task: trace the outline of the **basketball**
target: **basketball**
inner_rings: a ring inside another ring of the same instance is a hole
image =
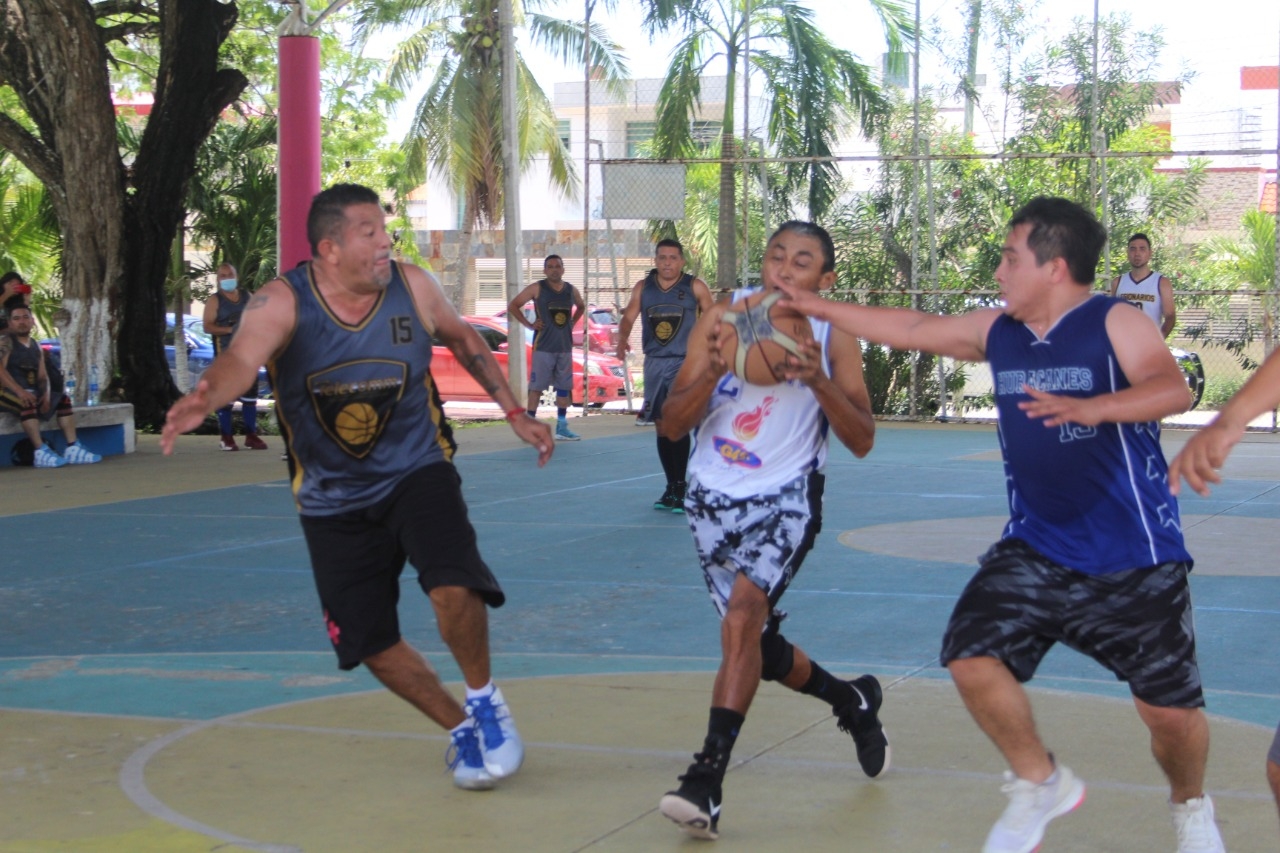
[[[729,306],[719,324],[719,341],[721,354],[732,373],[750,384],[768,386],[784,381],[786,355],[798,353],[801,342],[812,338],[812,329],[808,319],[781,302],[783,294],[775,290],[758,292]]]
[[[364,403],[353,403],[344,407],[337,415],[334,421],[334,429],[343,440],[354,446],[366,445],[373,440],[376,434],[378,418],[376,411],[370,406]]]

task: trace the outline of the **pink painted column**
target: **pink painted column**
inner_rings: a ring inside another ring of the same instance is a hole
[[[320,53],[319,38],[291,35],[279,38],[278,174],[278,272],[282,273],[311,257],[306,231],[306,220],[311,201],[321,188],[320,83]]]

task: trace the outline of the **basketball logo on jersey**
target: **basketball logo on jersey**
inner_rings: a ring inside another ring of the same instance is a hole
[[[686,313],[677,306],[656,306],[648,311],[648,316],[654,337],[660,344],[665,345],[672,341],[678,334]]]
[[[568,309],[559,307],[552,307],[550,310],[551,318],[554,325],[558,327],[563,327],[568,324],[570,313]]]
[[[365,360],[337,365],[307,377],[307,388],[320,425],[342,450],[354,458],[363,459],[372,451],[402,396],[407,380],[407,365],[401,362],[382,360]]]

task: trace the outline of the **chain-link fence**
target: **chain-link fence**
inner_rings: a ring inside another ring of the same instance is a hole
[[[586,166],[578,275],[602,304],[625,305],[631,285],[650,267],[653,242],[670,235],[683,241],[689,267],[716,291],[756,282],[767,233],[786,218],[815,219],[828,228],[838,244],[837,297],[951,314],[999,303],[993,278],[1010,213],[1034,195],[1069,196],[1094,210],[1112,237],[1096,274],[1100,290],[1129,269],[1125,248],[1134,233],[1147,234],[1154,253],[1149,267],[1173,281],[1179,324],[1168,340],[1200,398],[1187,424],[1223,403],[1271,349],[1277,336],[1270,296],[1280,290],[1276,259],[1276,180],[1280,138],[1280,7],[1261,3],[1237,4],[1221,41],[1207,24],[1197,41],[1170,46],[1157,30],[1163,22],[1124,13],[1131,3],[1066,0],[1052,4],[971,1],[919,23],[923,43],[878,58],[885,99],[859,130],[828,135],[824,156],[794,154],[796,140],[823,124],[818,112],[834,99],[811,101],[809,114],[779,109],[779,44],[762,29],[734,79],[706,64],[683,122],[670,121],[671,76],[636,79],[619,91],[599,81],[557,85],[555,99],[566,143]],[[867,347],[865,368],[877,413],[913,417],[971,417],[991,413],[991,382],[987,368]]]

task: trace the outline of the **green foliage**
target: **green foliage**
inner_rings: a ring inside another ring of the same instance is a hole
[[[1218,377],[1210,375],[1206,377],[1204,391],[1199,407],[1202,410],[1219,410],[1238,392],[1248,377]]]

